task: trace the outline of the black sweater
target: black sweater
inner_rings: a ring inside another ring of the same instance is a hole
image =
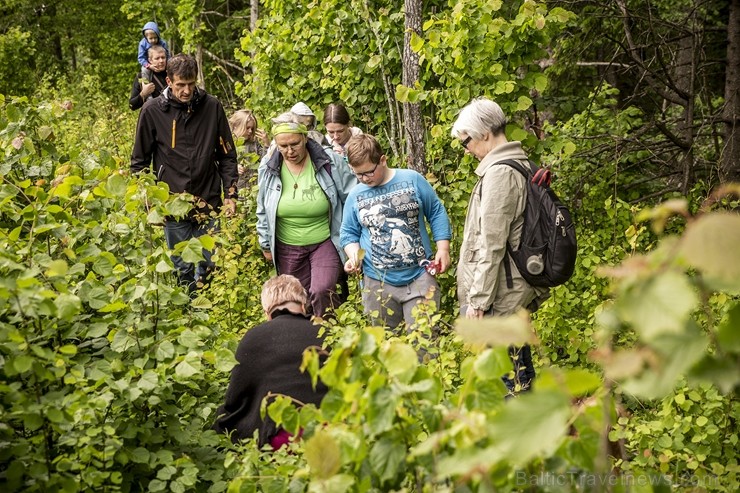
[[[259,430],[259,446],[267,443],[278,431],[273,421],[268,418],[263,422],[260,416],[260,406],[263,399],[269,392],[287,395],[303,403],[319,405],[328,389],[319,381],[315,391],[308,373],[301,373],[300,368],[304,350],[312,346],[321,347],[322,341],[318,336],[319,326],[313,324],[307,317],[283,310],[275,312],[272,320],[257,326],[247,332],[238,346],[235,356],[239,364],[233,368],[224,403],[217,412],[217,419],[213,427],[217,432],[224,433],[232,431],[232,441],[252,437],[255,430]]]

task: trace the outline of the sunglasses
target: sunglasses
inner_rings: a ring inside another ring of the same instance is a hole
[[[461,142],[462,147],[467,150],[468,146],[472,139],[472,136],[469,136]]]

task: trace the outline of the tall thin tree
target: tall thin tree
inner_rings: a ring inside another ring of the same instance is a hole
[[[403,57],[403,68],[402,85],[413,89],[419,80],[420,68],[419,56],[411,47],[411,40],[413,32],[421,37],[422,31],[422,0],[405,0],[405,27]],[[409,168],[425,174],[427,170],[424,141],[424,129],[420,103],[404,102],[403,108],[406,144],[407,163]]]

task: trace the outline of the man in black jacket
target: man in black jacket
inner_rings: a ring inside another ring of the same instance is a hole
[[[260,416],[260,407],[263,400],[268,394],[281,394],[293,398],[295,403],[319,405],[328,389],[319,381],[314,390],[309,375],[300,371],[304,351],[310,347],[321,347],[323,341],[318,335],[319,326],[313,324],[306,314],[307,295],[299,280],[292,276],[283,274],[270,279],[264,284],[261,297],[262,305],[268,321],[249,330],[240,342],[235,355],[239,364],[233,368],[224,404],[216,411],[217,420],[212,428],[221,433],[231,433],[232,440],[251,438],[257,429],[259,446],[269,443],[276,449],[285,441],[287,433],[276,427],[274,422],[267,417],[264,422]]]
[[[193,57],[181,53],[167,61],[167,87],[160,96],[145,103],[139,116],[130,168],[134,173],[149,169],[152,164],[158,180],[167,183],[172,194],[186,192],[194,196],[195,206],[187,217],[179,219],[168,217],[165,222],[165,237],[170,250],[180,243],[215,231],[217,227],[217,216],[223,206],[225,215],[234,215],[237,195],[237,160],[231,132],[223,107],[218,100],[196,87],[197,63]],[[175,255],[171,256],[181,283],[193,291],[198,285],[205,284],[213,265],[210,252],[203,249],[204,260],[196,266]]]

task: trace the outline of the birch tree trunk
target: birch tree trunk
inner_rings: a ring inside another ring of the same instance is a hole
[[[413,103],[405,102],[403,106],[407,161],[408,168],[415,170],[422,174],[426,174],[427,166],[425,158],[424,135],[424,127],[419,103]],[[419,55],[411,49],[411,37],[413,32],[421,37],[422,15],[422,0],[405,0],[405,27],[403,57],[403,69],[402,84],[407,87],[413,88],[418,81],[420,72]]]

